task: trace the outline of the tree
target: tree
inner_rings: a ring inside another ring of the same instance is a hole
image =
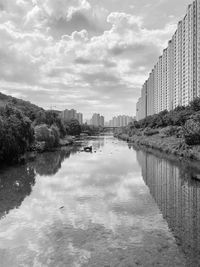
[[[20,155],[24,153],[29,148],[32,143],[34,139],[34,132],[32,127],[31,122],[22,112],[15,108],[8,105],[0,109],[0,160],[8,162],[9,161],[17,161]]]
[[[50,110],[46,111],[42,111],[38,112],[36,118],[34,122],[34,126],[41,125],[41,124],[45,124],[49,127],[52,127],[50,126],[55,125],[59,130],[61,137],[64,137],[66,135],[66,131],[64,125],[64,124],[61,119],[58,113],[54,111]]]
[[[74,119],[70,120],[71,121],[65,123],[65,126],[68,131],[68,134],[71,135],[80,135],[81,131],[81,127],[78,121],[79,120]]]
[[[58,146],[60,138],[59,128],[58,130],[57,126],[53,125],[49,128],[46,124],[42,124],[37,126],[36,126],[34,130],[35,130],[35,140],[39,142],[45,142],[45,148],[48,149]]]
[[[189,107],[194,111],[200,111],[200,97],[195,98],[192,102],[191,100]]]

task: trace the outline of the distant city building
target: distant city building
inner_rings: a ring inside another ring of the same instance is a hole
[[[94,113],[90,122],[91,125],[98,126],[102,126],[103,128],[104,124],[104,116],[101,115],[97,113]]]
[[[73,109],[69,110],[67,109],[63,111],[62,110],[61,116],[64,121],[69,121],[73,119],[74,119],[78,120],[80,124],[83,124],[83,114],[81,113],[77,113],[77,111]]]
[[[179,22],[176,31],[169,42],[167,48],[163,50],[163,54],[159,58],[157,63],[150,74],[148,79],[144,84],[141,91],[141,96],[138,101],[136,107],[136,116],[137,120],[143,119],[147,116],[155,114],[165,110],[171,110],[179,106],[186,106],[195,98],[200,96],[200,0],[196,0],[188,6],[186,14],[182,21]]]
[[[112,118],[113,119],[109,121],[108,125],[111,127],[123,127],[127,126],[127,125],[135,120],[135,117],[133,117],[125,115],[120,115],[118,116],[116,118],[116,116]]]
[[[100,116],[100,126],[104,127],[104,116]]]
[[[80,124],[83,124],[83,114],[81,113],[77,113],[76,116],[77,121],[78,120]]]

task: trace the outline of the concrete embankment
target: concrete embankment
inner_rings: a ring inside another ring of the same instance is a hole
[[[200,161],[200,145],[190,146],[186,144],[183,138],[178,138],[174,136],[166,137],[161,136],[158,134],[152,135],[154,136],[150,136],[140,135],[142,136],[135,135],[131,136],[131,137],[126,134],[120,134],[114,136],[118,138],[135,144],[141,146],[157,150],[164,152],[168,154],[172,154],[177,156]]]

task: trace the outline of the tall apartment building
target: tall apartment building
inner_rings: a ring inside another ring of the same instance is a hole
[[[102,126],[103,128],[104,124],[104,116],[100,116],[100,126]]]
[[[80,124],[83,124],[83,114],[81,113],[77,113],[76,116],[77,121],[78,120]]]
[[[137,120],[143,119],[147,116],[166,110],[170,110],[175,108],[180,105],[185,106],[189,104],[193,99],[200,96],[200,0],[195,0],[192,4],[188,6],[186,14],[182,21],[179,22],[176,31],[169,42],[167,48],[163,50],[163,54],[159,58],[157,63],[150,74],[148,79],[144,84],[141,91],[141,96],[138,101],[136,107],[136,114]]]
[[[124,115],[118,115],[120,116],[116,116],[111,119],[113,120],[110,120],[108,125],[111,127],[124,127],[128,125],[129,123],[134,121],[135,119],[135,118],[130,116]]]
[[[77,113],[77,111],[73,109],[69,110],[67,109],[63,111],[62,110],[61,117],[64,121],[69,121],[73,119],[74,119],[78,120],[80,124],[83,124],[83,114],[81,113]]]
[[[102,126],[103,128],[104,124],[104,116],[100,115],[101,114],[94,113],[91,120],[90,124],[99,127],[97,126]]]

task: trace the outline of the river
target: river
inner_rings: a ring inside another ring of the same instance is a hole
[[[77,146],[65,148],[55,152],[40,154],[35,161],[22,166],[0,169],[0,267],[32,266],[37,267],[49,266],[54,267],[101,267],[166,266],[200,266],[200,182],[190,178],[193,172],[171,160],[136,149],[132,146],[111,136],[93,137]],[[81,152],[84,145],[93,145],[93,153]]]

